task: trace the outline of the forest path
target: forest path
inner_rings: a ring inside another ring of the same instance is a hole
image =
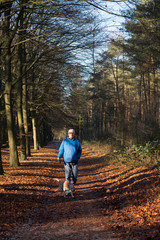
[[[29,160],[22,163],[20,167],[14,169],[15,174],[8,169],[12,175],[12,184],[7,185],[4,186],[4,190],[10,190],[16,196],[12,199],[17,205],[17,211],[20,212],[22,207],[26,207],[22,214],[15,212],[15,214],[12,225],[12,231],[4,234],[2,239],[22,239],[39,240],[43,239],[64,240],[66,239],[73,240],[118,239],[115,233],[107,230],[107,219],[102,213],[103,196],[102,195],[102,184],[98,170],[101,163],[86,156],[88,154],[84,148],[83,153],[79,165],[79,172],[78,181],[76,185],[76,190],[74,194],[74,199],[70,196],[64,197],[61,193],[58,197],[56,193],[58,185],[53,179],[54,178],[64,179],[64,169],[63,164],[58,164],[57,157],[59,142],[55,142],[54,144],[41,149],[40,151],[32,151],[32,156]],[[16,182],[20,176],[19,183]],[[20,201],[22,206],[19,205]]]
[[[79,172],[78,181],[76,185],[75,197],[67,196],[65,199],[63,195],[57,196],[58,183],[53,178],[58,178],[64,181],[64,166],[57,161],[58,150],[60,143],[56,142],[37,151],[32,149],[32,155],[27,161],[23,161],[19,167],[9,167],[9,152],[7,148],[2,149],[2,158],[4,170],[9,175],[0,176],[0,210],[1,214],[0,223],[0,239],[3,240],[100,240],[160,240],[160,173],[158,168],[153,170],[142,167],[135,168],[131,166],[127,166],[110,155],[110,149],[99,149],[93,145],[85,146],[79,164]]]

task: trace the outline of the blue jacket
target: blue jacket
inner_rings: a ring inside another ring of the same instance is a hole
[[[58,158],[62,158],[63,156],[64,163],[71,162],[78,163],[78,161],[80,158],[82,150],[81,147],[79,140],[75,139],[77,138],[69,139],[71,138],[67,138],[63,140],[60,146],[59,151]]]

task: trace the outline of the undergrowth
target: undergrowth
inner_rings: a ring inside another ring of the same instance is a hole
[[[150,141],[143,145],[133,145],[121,147],[114,146],[113,143],[103,143],[99,141],[91,141],[93,142],[84,141],[83,144],[84,148],[86,145],[93,153],[102,154],[104,156],[109,154],[111,159],[109,160],[115,160],[115,155],[118,162],[129,166],[136,167],[144,166],[148,168],[160,167],[160,140],[153,140],[155,141]]]
[[[103,156],[107,155],[112,153],[114,148],[112,144],[108,143],[103,143],[99,141],[90,141],[92,142],[87,141],[83,141],[82,144],[83,147],[88,147],[92,153],[94,153],[100,155],[98,154],[103,154]]]
[[[115,151],[114,152],[117,156],[119,161],[125,164],[130,165],[137,167],[141,166],[145,166],[149,168],[158,167],[160,166],[160,141],[158,140],[154,140],[156,141],[148,142],[144,145],[136,145],[126,146]]]

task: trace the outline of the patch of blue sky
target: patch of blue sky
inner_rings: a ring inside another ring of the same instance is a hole
[[[125,17],[121,16],[123,10],[126,10],[130,7],[127,5],[127,1],[119,2],[114,2],[98,0],[94,1],[95,0],[91,0],[87,2],[90,4],[90,15],[94,17],[94,21],[91,27],[92,31],[95,27],[95,29],[101,29],[101,31],[98,35],[94,34],[93,35],[93,43],[90,47],[89,49],[76,49],[73,53],[75,56],[76,61],[78,61],[83,67],[83,69],[87,69],[83,72],[87,77],[89,73],[93,72],[94,62],[98,58],[99,54],[106,50],[107,50],[108,47],[111,39],[117,39],[121,37],[124,37],[124,33],[121,29],[122,24],[125,22]]]

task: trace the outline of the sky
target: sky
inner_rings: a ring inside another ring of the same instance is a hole
[[[109,2],[107,1],[105,2],[101,0],[98,0],[94,1],[94,0],[91,2],[99,3],[97,2],[101,3],[97,6],[103,7],[104,11],[94,7],[94,9],[96,16],[101,19],[101,24],[104,28],[104,32],[105,30],[107,34],[108,33],[110,38],[114,37],[115,38],[119,38],[117,37],[123,34],[122,31],[119,30],[122,25],[123,22],[125,22],[125,18],[114,15],[115,14],[121,15],[121,11],[123,10],[127,10],[128,8],[127,3],[125,2]],[[109,14],[108,12],[112,13],[114,14]]]
[[[107,12],[109,12],[121,15],[121,11],[128,8],[125,2],[117,3],[99,0],[88,0],[96,6],[90,5],[91,9],[93,9],[93,13],[91,14],[95,15],[95,25],[97,24],[98,25],[99,24],[103,29],[102,33],[100,35],[100,39],[102,39],[102,45],[96,49],[94,55],[95,59],[95,63],[98,58],[100,53],[101,53],[106,50],[111,38],[115,38],[116,39],[120,37],[118,36],[123,36],[124,33],[120,30],[120,28],[125,20],[123,17],[116,16]],[[82,65],[86,67],[88,73],[93,71],[92,67],[93,69],[92,48],[89,55],[88,52],[80,52],[80,56],[81,60],[80,61]],[[101,8],[102,10],[98,9]]]
[[[98,6],[98,8],[93,6],[93,13],[96,16],[97,20],[95,19],[96,22],[100,21],[100,24],[103,29],[102,38],[104,41],[104,43],[102,43],[102,46],[95,50],[95,62],[98,57],[99,54],[104,51],[108,48],[108,44],[110,43],[110,39],[112,38],[116,39],[125,34],[120,29],[122,25],[125,21],[125,18],[123,17],[118,16],[114,15],[115,14],[119,15],[121,15],[121,11],[126,9],[126,11],[128,7],[125,2],[111,2],[99,0],[92,0],[92,3],[94,3],[94,5]],[[114,14],[110,14],[108,12],[114,13]],[[101,8],[102,10],[98,9]]]

